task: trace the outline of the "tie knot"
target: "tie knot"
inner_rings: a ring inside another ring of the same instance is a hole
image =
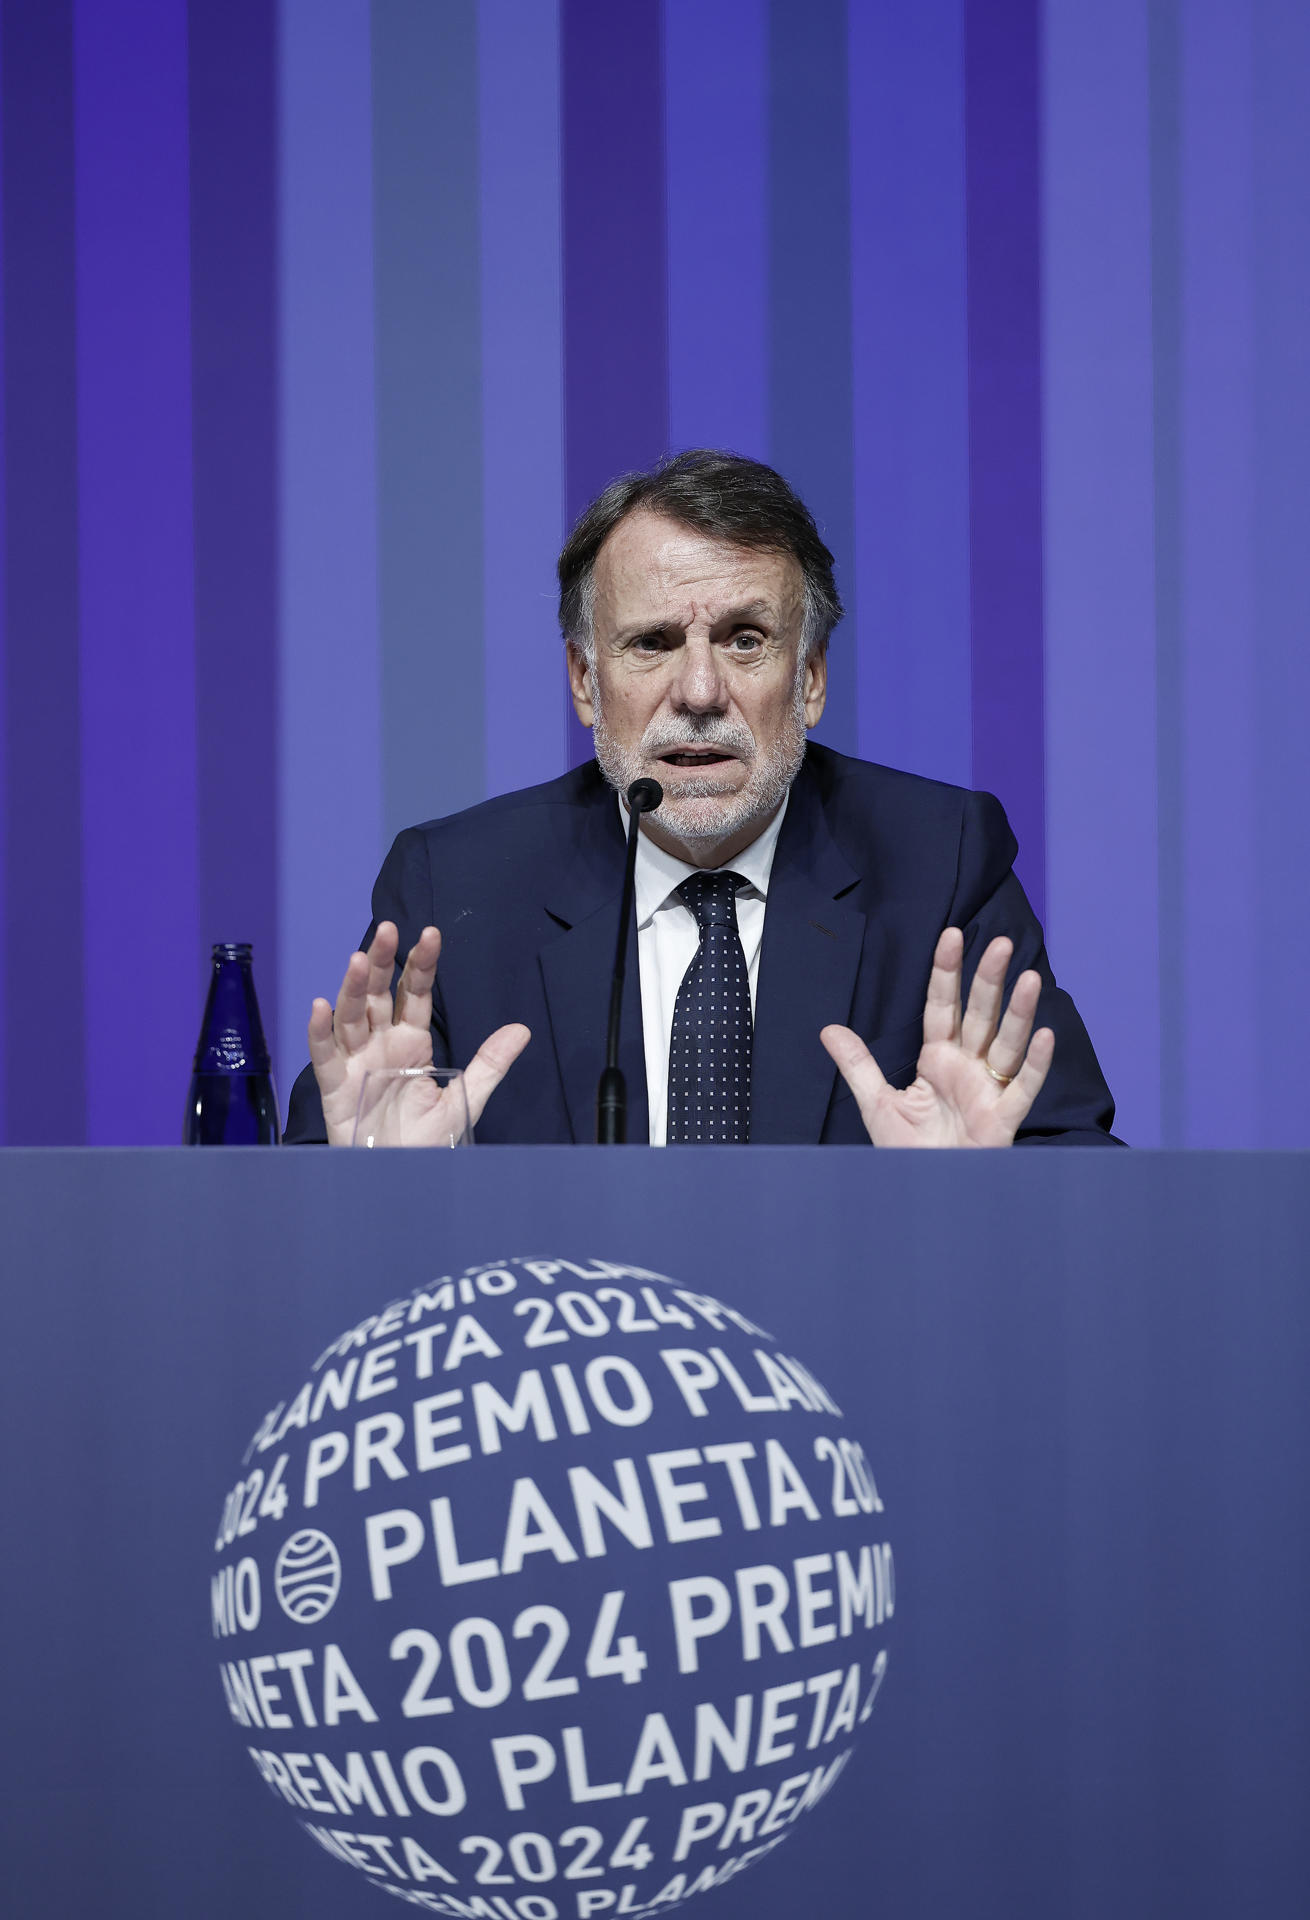
[[[699,871],[679,885],[676,891],[695,917],[702,935],[712,926],[735,926],[735,893],[746,884],[741,875],[729,870]]]

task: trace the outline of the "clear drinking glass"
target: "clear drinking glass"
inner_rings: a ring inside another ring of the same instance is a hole
[[[463,1071],[452,1067],[427,1066],[370,1070],[363,1077],[351,1145],[355,1147],[465,1147],[473,1144]]]

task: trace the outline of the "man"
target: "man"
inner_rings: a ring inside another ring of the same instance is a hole
[[[806,745],[825,707],[828,637],[842,614],[828,553],[806,508],[772,469],[731,455],[696,450],[615,482],[583,515],[560,557],[561,615],[574,708],[595,736],[596,762],[553,781],[400,834],[377,881],[365,951],[351,958],[335,1007],[316,999],[308,1028],[312,1066],[295,1084],[286,1139],[349,1142],[363,1072],[372,1067],[465,1062],[470,1115],[484,1142],[592,1141],[623,865],[627,787],[640,776],[658,780],[664,801],[641,821],[635,924],[625,985],[624,1056],[631,1140],[949,1146],[1109,1142],[1113,1105],[1078,1014],[1052,978],[1039,926],[1011,868],[1016,845],[996,800]]]

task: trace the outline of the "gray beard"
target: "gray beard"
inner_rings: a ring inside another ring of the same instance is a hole
[[[669,791],[655,818],[667,834],[691,846],[727,839],[758,820],[762,827],[781,805],[802,764],[806,747],[804,712],[804,667],[801,663],[787,725],[774,746],[761,754],[748,727],[716,713],[651,723],[635,751],[625,751],[608,731],[598,687],[593,684],[593,731],[595,756],[608,783],[622,795],[636,779],[658,776],[657,754],[679,746],[712,745],[733,753],[750,769],[746,786],[735,792],[723,794],[713,774],[680,778],[677,797]]]

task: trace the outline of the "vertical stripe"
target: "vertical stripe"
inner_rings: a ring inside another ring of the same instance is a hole
[[[830,649],[828,710],[816,736],[841,751],[855,751],[858,731],[854,551],[847,29],[845,0],[814,0],[802,10],[787,0],[771,0],[769,63],[770,113],[770,302],[769,435],[772,461],[808,504],[837,562],[837,580],[849,616]]]
[[[928,0],[912,8],[880,0],[850,9],[851,270],[854,450],[856,629],[859,665],[859,752],[929,776],[968,785],[973,764],[969,613],[968,420],[962,0]]]
[[[621,8],[606,0],[561,0],[566,511],[569,523],[618,473],[652,465],[668,448],[668,320],[661,19],[659,0],[626,0]],[[591,737],[569,712],[570,756],[575,764],[591,756]]]
[[[1244,0],[1193,0],[1181,10],[1183,352],[1182,356],[1182,490],[1184,794],[1187,836],[1183,881],[1186,1037],[1184,1076],[1188,1145],[1216,1147],[1251,1145],[1260,1135],[1259,1003],[1265,986],[1257,923],[1255,758],[1261,749],[1256,730],[1253,551],[1252,72],[1251,13]]]
[[[77,0],[74,18],[76,185],[83,867],[87,1138],[93,1144],[173,1143],[180,1137],[187,1072],[199,1016],[201,977],[196,965],[196,727],[192,576],[190,342],[186,0],[129,0],[110,12],[92,0]],[[149,1014],[141,1007],[142,962],[149,955]]]
[[[1157,789],[1156,794],[1159,967],[1160,1081],[1160,1145],[1179,1148],[1185,1141],[1183,1066],[1185,1047],[1184,961],[1182,924],[1183,868],[1181,512],[1181,243],[1178,0],[1152,0],[1148,10],[1150,52],[1153,389],[1155,622],[1156,628]]]
[[[669,341],[669,435],[672,447],[717,446],[758,458],[767,458],[767,0],[665,0],[665,114],[667,177]]]
[[[1259,103],[1254,152],[1255,466],[1256,763],[1254,863],[1257,871],[1260,981],[1256,1051],[1263,1070],[1254,1146],[1310,1147],[1310,1028],[1297,1014],[1305,998],[1306,956],[1310,951],[1310,759],[1305,740],[1310,701],[1310,369],[1304,336],[1310,307],[1310,153],[1310,13],[1300,0],[1256,0],[1254,96]]]
[[[190,0],[192,399],[194,444],[196,677],[199,845],[199,928],[203,959],[216,940],[249,940],[270,1048],[278,1055],[277,840],[277,140],[276,16],[263,0]]]
[[[280,602],[279,923],[281,1039],[280,1084],[284,1094],[305,1056],[304,1028],[313,995],[334,995],[346,958],[366,924],[368,894],[382,851],[374,445],[370,78],[368,0],[281,0],[279,53],[280,105]]]
[[[72,1144],[85,1133],[84,1014],[82,986],[81,783],[79,743],[72,18],[71,0],[50,0],[39,7],[7,5],[2,18],[5,311],[6,559],[5,597],[7,764],[4,803],[8,1025],[6,1057],[8,1137],[15,1144]],[[33,1017],[52,957],[61,977],[57,1019]]]
[[[1039,915],[1044,912],[1045,872],[1042,622],[1040,363],[1039,80],[1037,0],[965,0],[965,49],[973,690],[973,776],[976,784],[1000,795],[1020,843],[1018,870]]]
[[[5,299],[4,200],[6,107],[4,93],[4,34],[0,25],[0,1147],[8,1142],[7,1107],[8,1085],[7,1065],[8,1029],[8,927],[9,891],[7,883],[8,832],[6,823],[10,793],[8,774],[8,731],[7,598],[2,585],[8,579],[7,556],[6,390]]]
[[[483,529],[483,584],[485,619],[486,792],[491,795],[556,776],[567,767],[567,726],[561,695],[563,652],[556,621],[555,564],[563,534],[562,274],[560,220],[559,0],[480,0],[478,69],[481,197]]]
[[[1044,528],[1048,882],[1048,931],[1057,968],[1098,1042],[1105,1071],[1119,1105],[1119,1132],[1140,1146],[1160,1143],[1155,718],[1149,67],[1146,0],[1108,0],[1096,11],[1047,5],[1044,40],[1043,340]]]
[[[372,14],[379,539],[378,550],[382,644],[383,817],[388,836],[409,824],[474,804],[484,792],[480,259],[475,0],[385,0]]]

